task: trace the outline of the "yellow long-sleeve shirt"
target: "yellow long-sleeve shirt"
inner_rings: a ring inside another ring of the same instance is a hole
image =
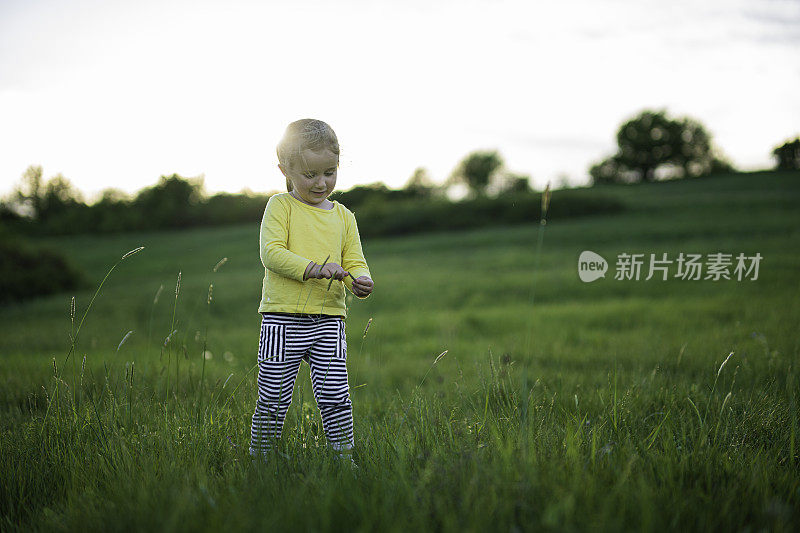
[[[329,279],[311,279],[302,281],[306,268],[311,261],[321,265],[329,255],[328,261],[339,264],[355,278],[364,275],[371,277],[362,249],[355,216],[347,208],[335,201],[332,209],[326,210],[308,205],[296,199],[289,192],[272,195],[267,204],[260,228],[260,256],[265,269],[259,312],[301,313],[346,316],[345,297],[345,287],[352,291],[352,279],[348,277],[343,281],[334,280],[328,291]]]

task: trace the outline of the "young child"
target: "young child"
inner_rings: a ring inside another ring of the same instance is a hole
[[[277,148],[279,168],[286,178],[287,193],[272,195],[267,204],[260,229],[260,254],[265,270],[259,311],[262,315],[258,355],[258,398],[252,420],[250,454],[256,456],[268,452],[280,436],[301,361],[309,363],[314,395],[329,443],[343,458],[352,462],[353,424],[346,365],[347,348],[345,334],[345,287],[359,298],[365,298],[373,291],[373,282],[363,254],[354,214],[338,202],[327,200],[335,188],[339,158],[338,138],[329,125],[319,120],[304,119],[290,123]]]

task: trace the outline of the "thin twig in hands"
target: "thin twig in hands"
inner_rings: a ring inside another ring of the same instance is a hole
[[[302,308],[297,311],[301,314],[305,309],[307,305],[311,295],[314,289],[312,286],[309,290],[308,295],[306,299]],[[326,258],[321,265],[317,265],[317,272],[314,278],[317,278],[322,269],[327,263],[330,258],[330,253]],[[301,292],[298,296],[298,301],[297,305],[299,308],[299,301],[301,296]]]
[[[317,274],[319,274],[324,266],[325,266],[330,258],[330,253],[323,262],[318,268]]]
[[[333,276],[329,282],[327,290],[330,290],[330,288],[334,279]],[[347,274],[355,283],[356,279],[352,274],[348,272]]]
[[[331,276],[327,289],[325,290],[329,291],[335,278]],[[356,279],[356,278],[349,272],[347,274],[355,283]]]

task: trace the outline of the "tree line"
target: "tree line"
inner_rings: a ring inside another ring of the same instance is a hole
[[[105,191],[97,202],[89,204],[84,201],[81,194],[60,174],[44,182],[42,166],[31,166],[24,173],[10,200],[0,205],[0,221],[12,228],[33,233],[58,234],[87,232],[108,233],[124,231],[169,229],[207,225],[217,225],[255,219],[261,216],[268,196],[263,194],[239,194],[221,193],[209,197],[204,195],[202,178],[186,178],[176,174],[161,177],[155,185],[142,189],[132,198],[113,188]]]
[[[66,178],[59,174],[45,182],[42,166],[31,166],[25,172],[12,197],[0,203],[0,222],[14,229],[37,233],[56,234],[89,232],[102,233],[137,230],[152,230],[228,224],[260,220],[268,194],[224,193],[208,196],[204,192],[202,178],[185,178],[176,174],[161,177],[155,185],[142,189],[132,198],[115,189],[105,190],[98,202],[88,204]],[[621,124],[616,135],[618,149],[616,153],[592,165],[589,171],[593,184],[650,182],[662,179],[694,178],[735,170],[715,146],[705,127],[697,120],[687,117],[670,117],[665,110],[646,110]],[[509,172],[497,150],[474,151],[464,157],[443,184],[437,186],[424,168],[417,168],[401,190],[390,189],[381,183],[361,186],[335,193],[335,198],[351,209],[382,202],[427,202],[442,206],[449,202],[448,191],[460,184],[468,193],[465,199],[482,201],[533,194],[529,176]],[[773,150],[777,170],[800,170],[800,137],[784,143]]]

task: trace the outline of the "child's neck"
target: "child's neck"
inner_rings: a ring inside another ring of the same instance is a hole
[[[327,198],[318,204],[312,204],[304,200],[298,195],[293,192],[295,191],[290,191],[290,195],[302,203],[318,209],[327,210],[333,209],[334,205],[331,201],[327,199]]]

